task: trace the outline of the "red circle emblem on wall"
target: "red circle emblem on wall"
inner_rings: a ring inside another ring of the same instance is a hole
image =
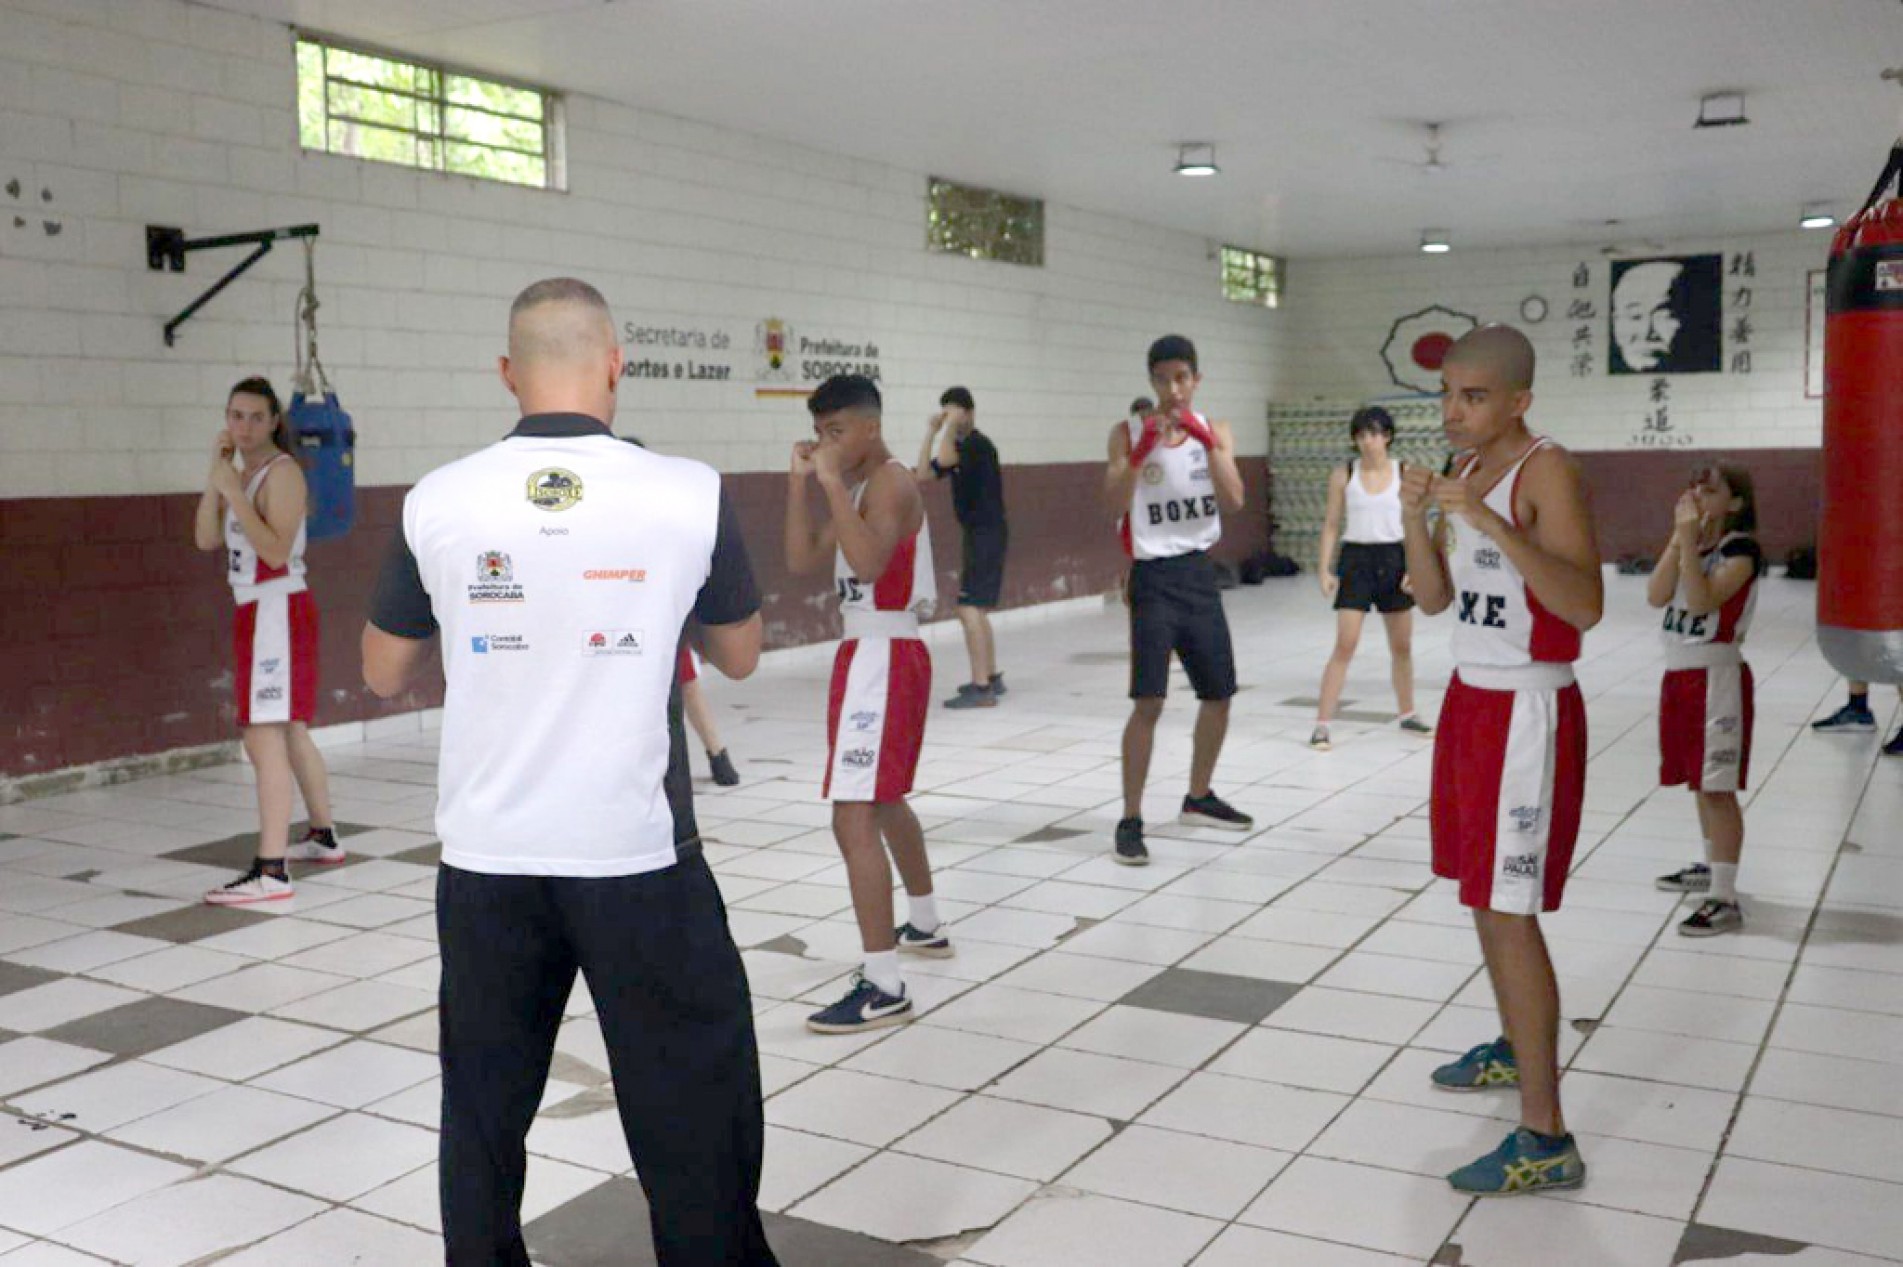
[[[1439,371],[1454,340],[1448,333],[1434,332],[1422,336],[1414,341],[1411,350],[1411,359],[1416,366],[1429,371]]]

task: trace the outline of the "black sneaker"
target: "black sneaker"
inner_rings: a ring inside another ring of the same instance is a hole
[[[1711,882],[1711,872],[1709,867],[1702,863],[1694,863],[1668,875],[1661,876],[1654,882],[1657,888],[1664,891],[1684,893],[1703,893],[1709,890]]]
[[[896,947],[899,952],[934,958],[948,958],[953,956],[954,950],[942,925],[937,929],[930,932],[921,931],[908,921],[895,930]]]
[[[1707,937],[1741,930],[1744,924],[1741,907],[1738,903],[1708,899],[1678,926],[1679,935],[1691,937]]]
[[[903,986],[898,995],[889,995],[862,975],[856,972],[849,992],[836,1003],[810,1015],[805,1026],[817,1034],[849,1034],[906,1023],[913,1018],[913,1005]]]
[[[1001,697],[1007,693],[1003,673],[994,673],[989,680],[988,686],[994,696]]]
[[[949,709],[991,708],[997,705],[996,695],[989,687],[968,683],[960,686],[955,696],[943,702],[943,706]]]
[[[708,753],[713,780],[717,786],[730,787],[740,784],[740,777],[727,750],[723,748],[719,753]]]
[[[1867,705],[1860,707],[1854,704],[1847,703],[1830,716],[1812,723],[1811,728],[1819,733],[1846,733],[1875,731],[1877,719]]]
[[[1881,751],[1884,756],[1903,756],[1903,726],[1900,726],[1897,734],[1882,747]]]
[[[1229,830],[1247,830],[1253,826],[1253,818],[1235,809],[1212,791],[1199,798],[1185,796],[1179,821],[1186,825],[1211,827]]]
[[[1143,824],[1141,818],[1132,817],[1119,820],[1115,832],[1115,849],[1113,857],[1120,864],[1130,866],[1146,866],[1149,861],[1149,854],[1143,838]]]

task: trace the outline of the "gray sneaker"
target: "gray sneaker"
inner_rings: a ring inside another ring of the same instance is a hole
[[[951,698],[944,701],[944,707],[951,709],[995,708],[998,702],[995,693],[987,686],[979,686],[967,683],[959,687],[957,693]]]
[[[1411,714],[1406,717],[1400,719],[1398,723],[1399,729],[1410,734],[1425,736],[1433,734],[1433,728],[1422,720],[1418,715]]]
[[[1330,751],[1332,747],[1328,727],[1324,725],[1317,725],[1312,732],[1307,745],[1312,749],[1318,751]]]

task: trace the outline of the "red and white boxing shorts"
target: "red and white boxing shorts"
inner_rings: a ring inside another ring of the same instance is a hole
[[[1513,669],[1458,668],[1442,705],[1435,741],[1430,808],[1433,871],[1437,876],[1458,881],[1460,901],[1466,906],[1525,916],[1558,909],[1580,827],[1587,756],[1587,726],[1583,699],[1568,664],[1540,664]]]
[[[931,661],[926,643],[915,637],[850,637],[841,643],[834,662],[828,706],[828,765],[822,794],[832,801],[885,803],[903,799],[913,788],[930,701]]]
[[[1754,682],[1750,666],[1740,661],[1666,670],[1662,681],[1659,716],[1660,786],[1686,785],[1695,792],[1740,792],[1747,786],[1754,717]]]
[[[306,588],[291,592],[266,593],[235,607],[233,625],[234,692],[238,727],[312,721],[316,699],[319,644],[318,612],[313,597]]]
[[[679,648],[677,666],[677,679],[683,685],[696,681],[698,677],[698,658],[684,641]]]

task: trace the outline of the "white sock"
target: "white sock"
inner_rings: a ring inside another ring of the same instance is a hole
[[[1709,894],[1711,900],[1735,904],[1738,900],[1736,888],[1738,864],[1732,864],[1713,862],[1711,866],[1711,884]]]
[[[862,969],[864,977],[887,994],[897,996],[902,993],[903,987],[897,951],[895,949],[882,952],[866,952]]]
[[[940,921],[933,894],[915,895],[908,893],[909,921],[914,928],[923,933],[932,933],[939,927]]]

